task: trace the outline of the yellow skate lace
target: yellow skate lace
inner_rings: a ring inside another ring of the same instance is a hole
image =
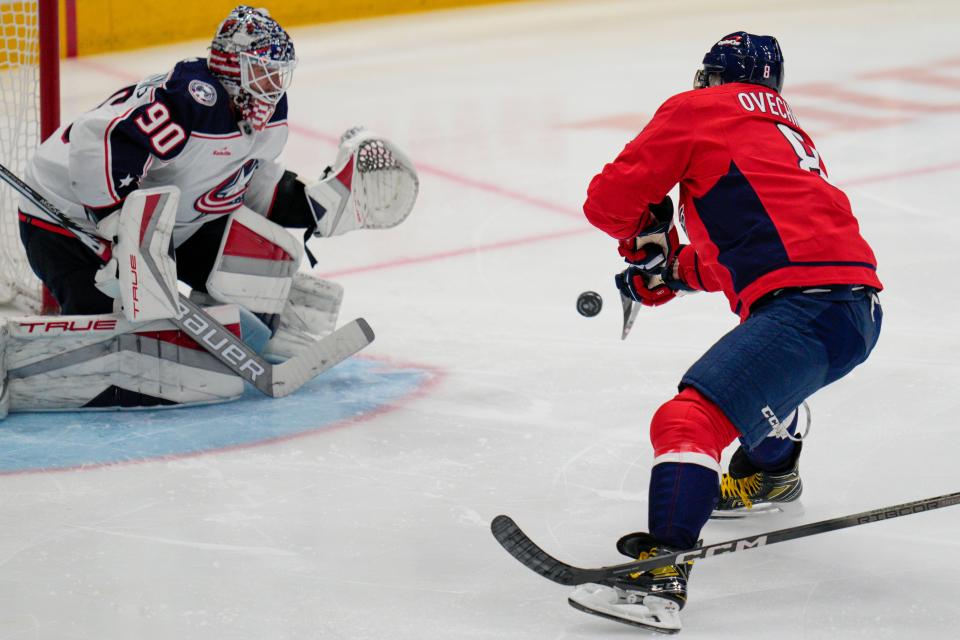
[[[676,577],[680,575],[675,565],[668,565],[666,566],[653,569],[646,572],[636,572],[627,575],[630,579],[636,579],[644,573],[648,573],[653,576],[658,577]],[[636,560],[640,561],[646,560],[655,557],[657,549],[655,548],[647,552],[641,552]],[[692,561],[688,562],[692,566]]]
[[[723,500],[735,497],[739,498],[747,509],[752,508],[753,504],[750,496],[757,493],[761,488],[760,473],[756,473],[744,478],[734,478],[727,474],[723,474],[720,485],[721,499]]]

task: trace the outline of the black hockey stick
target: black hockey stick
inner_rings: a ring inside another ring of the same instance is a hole
[[[707,557],[737,552],[826,532],[933,510],[960,503],[960,492],[876,509],[860,513],[704,546],[695,549],[668,554],[644,560],[597,568],[581,568],[566,564],[550,556],[528,537],[510,517],[503,515],[498,516],[491,522],[491,529],[495,538],[510,554],[528,568],[546,578],[563,585],[572,586],[589,583],[605,584],[620,576]]]
[[[328,336],[316,341],[302,352],[278,365],[269,363],[201,308],[177,292],[177,316],[170,319],[197,343],[236,374],[270,397],[282,397],[294,392],[311,379],[365,348],[374,340],[374,334],[368,323],[362,318],[355,319]],[[22,195],[50,216],[102,259],[108,255],[109,243],[82,228],[3,165],[0,163],[0,177]]]
[[[625,340],[629,334],[635,322],[635,320],[641,307],[641,305],[622,293],[620,294],[623,311],[623,319],[621,340]]]

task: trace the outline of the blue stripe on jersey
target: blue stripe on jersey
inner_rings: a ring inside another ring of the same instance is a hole
[[[729,170],[703,197],[693,199],[697,212],[712,242],[719,249],[718,262],[728,270],[732,278],[734,291],[738,293],[764,274],[789,265],[790,261],[777,229],[753,188],[732,161]]]

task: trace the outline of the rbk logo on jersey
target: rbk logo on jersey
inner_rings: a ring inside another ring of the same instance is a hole
[[[244,196],[255,171],[259,165],[259,160],[251,159],[217,186],[197,199],[193,207],[199,212],[209,214],[227,214],[233,212],[243,204]]]

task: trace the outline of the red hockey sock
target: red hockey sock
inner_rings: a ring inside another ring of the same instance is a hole
[[[719,461],[722,450],[740,434],[719,408],[694,389],[689,387],[660,407],[651,421],[651,440],[656,454],[650,482],[648,523],[650,532],[658,541],[677,549],[693,547],[716,502],[719,492]]]

